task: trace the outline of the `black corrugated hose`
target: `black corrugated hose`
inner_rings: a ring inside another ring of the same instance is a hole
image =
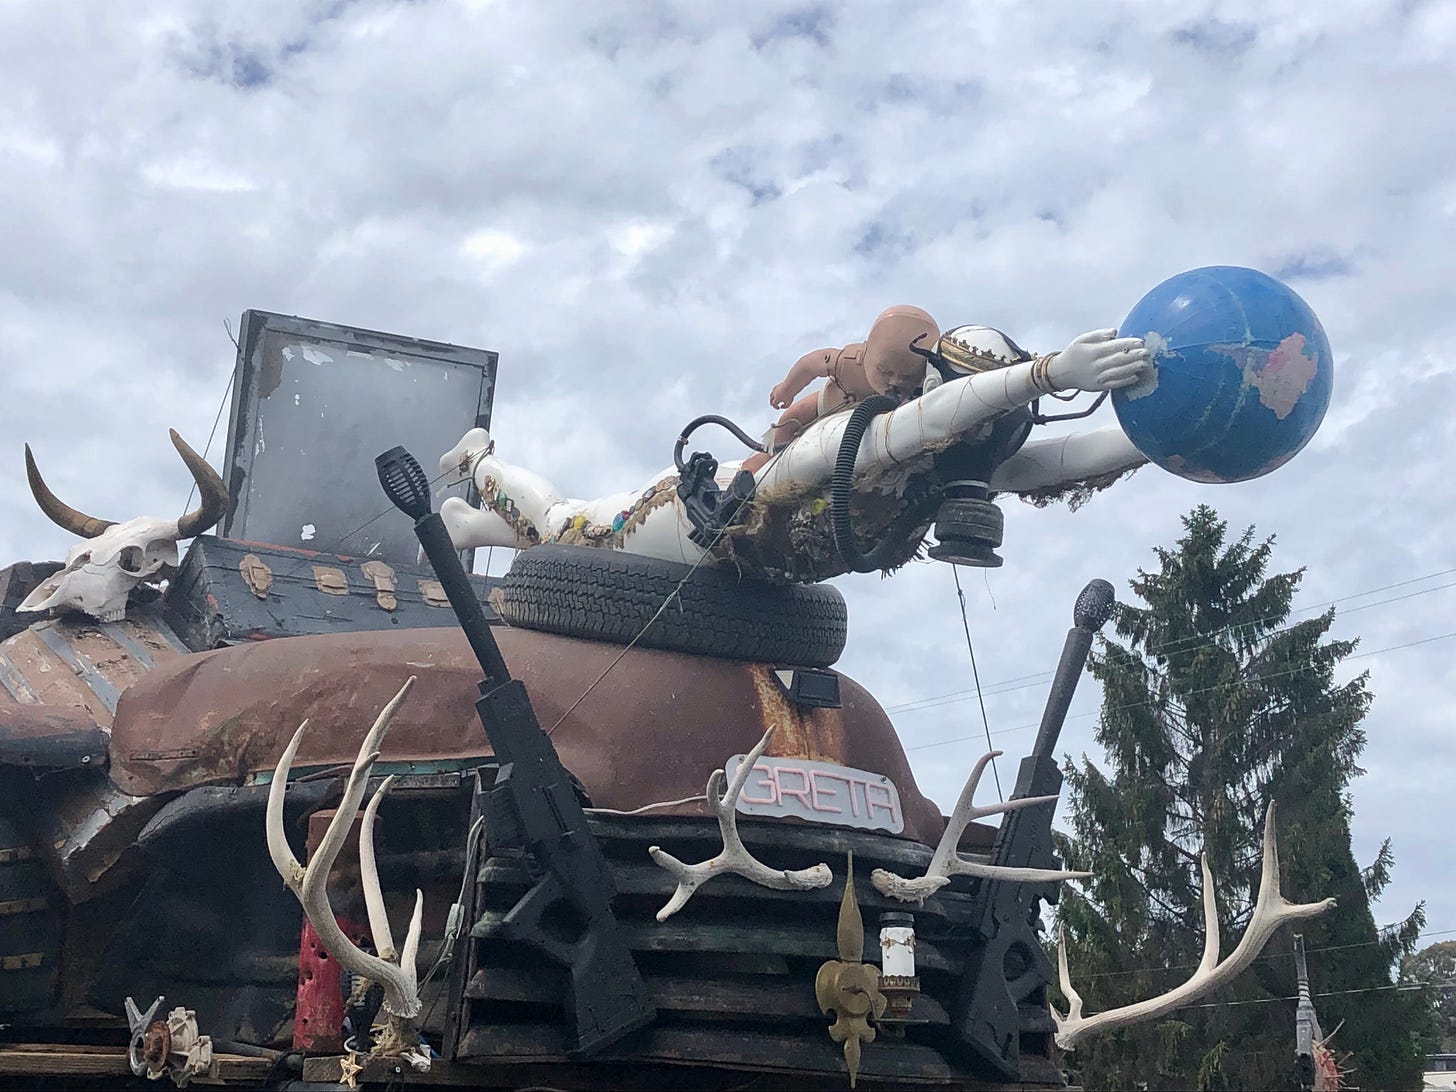
[[[885,531],[879,542],[867,550],[861,549],[854,536],[850,510],[853,470],[864,433],[873,417],[901,405],[895,398],[876,394],[857,404],[852,411],[838,450],[831,485],[831,519],[836,546],[852,572],[869,572],[883,569],[896,560],[905,548],[905,537],[918,526],[926,521],[937,498],[935,491],[908,503],[902,512]]]

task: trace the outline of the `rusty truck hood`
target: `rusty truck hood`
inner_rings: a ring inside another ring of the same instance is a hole
[[[117,705],[111,740],[111,777],[122,791],[144,796],[206,784],[239,783],[272,769],[291,735],[305,717],[311,722],[295,763],[298,768],[352,763],[360,741],[380,709],[411,674],[419,678],[384,744],[382,763],[412,762],[424,771],[492,754],[474,708],[482,672],[460,630],[412,629],[278,639],[181,657],[160,665],[123,692]],[[920,794],[898,739],[883,709],[862,687],[841,675],[841,709],[806,708],[789,702],[768,665],[635,648],[608,672],[621,646],[499,626],[494,632],[511,671],[525,684],[543,728],[549,730],[565,765],[581,780],[597,807],[624,810],[702,794],[708,774],[734,754],[748,752],[770,724],[778,728],[768,754],[805,757],[883,774],[898,786],[905,818],[904,836],[933,843],[944,827],[937,806]],[[688,804],[677,813],[700,814],[700,807]]]

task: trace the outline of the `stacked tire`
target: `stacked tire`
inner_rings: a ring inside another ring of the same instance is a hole
[[[560,545],[543,545],[520,551],[494,602],[503,620],[509,624],[581,638],[735,659],[825,668],[836,661],[844,649],[847,631],[847,610],[839,590],[826,585],[782,585],[740,576],[735,570],[704,565],[694,567],[616,550]]]

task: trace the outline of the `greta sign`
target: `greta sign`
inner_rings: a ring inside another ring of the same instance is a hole
[[[740,814],[763,817],[794,817],[812,822],[902,833],[905,824],[898,791],[889,777],[818,761],[791,757],[763,756],[756,762],[746,781],[735,808]],[[725,774],[730,782],[746,756],[734,755],[726,763]]]

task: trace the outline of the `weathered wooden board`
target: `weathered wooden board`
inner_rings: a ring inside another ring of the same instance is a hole
[[[189,652],[154,608],[135,608],[127,619],[113,623],[101,623],[79,616],[48,619],[35,614],[27,627],[0,643],[0,709],[33,706],[83,710],[97,726],[109,729],[120,694],[154,668]]]
[[[16,1077],[117,1076],[132,1079],[126,1050],[122,1048],[71,1044],[33,1044],[18,1043],[0,1045],[0,1077]],[[267,1076],[274,1064],[270,1058],[216,1053],[219,1082],[258,1083]],[[214,1083],[195,1077],[192,1083],[202,1085]]]
[[[389,565],[375,559],[200,536],[194,541],[166,597],[164,614],[182,638],[195,651],[270,638],[404,628],[456,627],[457,621],[430,567],[395,562]],[[499,579],[473,575],[472,581],[489,620],[497,618],[486,600]]]

